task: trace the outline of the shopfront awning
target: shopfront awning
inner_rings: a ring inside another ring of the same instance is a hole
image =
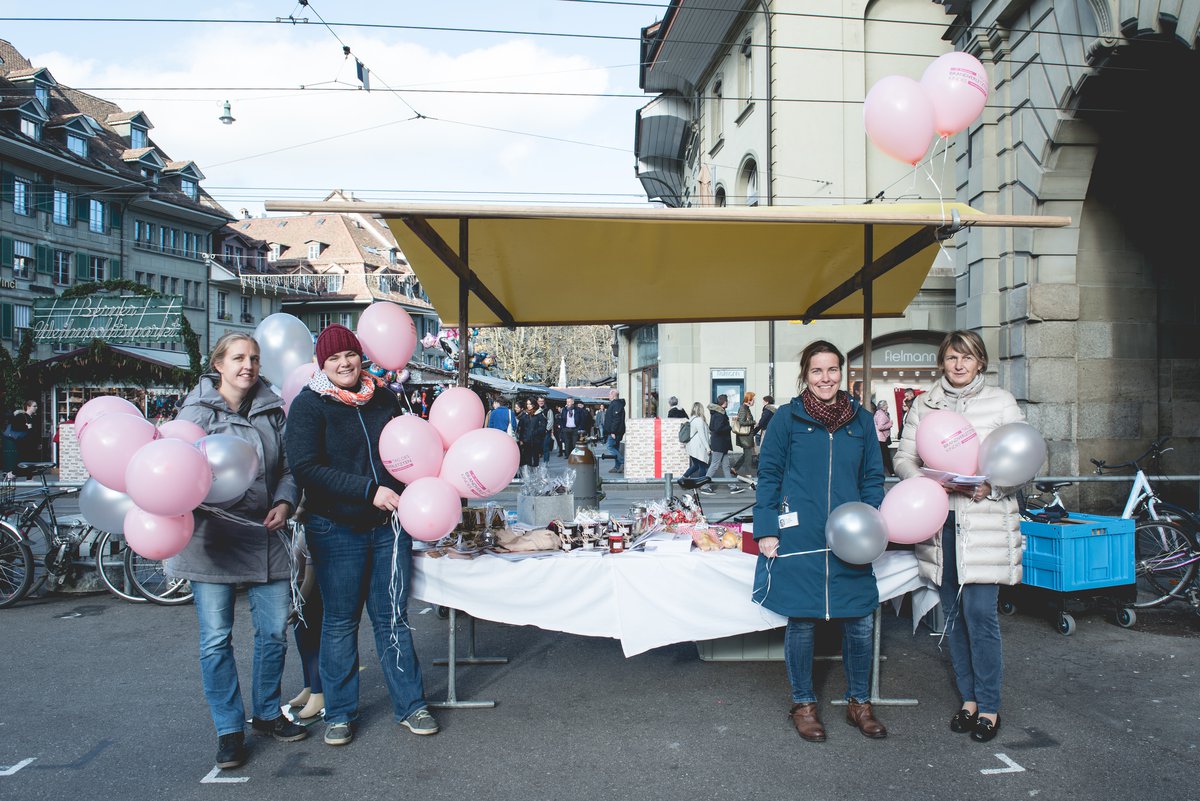
[[[603,208],[524,206],[480,206],[358,202],[352,208],[358,214],[377,214],[386,220],[444,323],[456,325],[460,316],[460,278],[470,292],[466,316],[471,326],[650,323],[790,319],[888,317],[901,315],[920,289],[937,254],[939,238],[969,227],[1064,227],[1069,217],[989,215],[960,203],[886,204],[823,207]],[[348,211],[345,202],[268,201],[267,210],[332,213]],[[872,285],[871,309],[865,307],[862,287]]]

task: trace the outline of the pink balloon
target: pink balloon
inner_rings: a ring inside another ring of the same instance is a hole
[[[284,382],[281,393],[285,414],[290,410],[290,404],[320,368],[315,362],[308,362],[293,369]]]
[[[927,467],[967,475],[975,475],[977,470],[980,440],[974,428],[961,414],[947,410],[937,410],[921,416],[916,433],[916,442],[918,455]]]
[[[154,560],[163,560],[178,554],[187,546],[194,532],[194,519],[191,513],[174,516],[162,516],[151,514],[135,506],[127,512],[124,523],[124,536],[129,547],[144,558]]]
[[[895,543],[912,544],[925,541],[938,532],[944,524],[949,513],[949,500],[946,491],[935,480],[920,476],[905,479],[889,490],[885,496],[880,508],[888,529],[888,540]]]
[[[189,513],[202,502],[210,491],[213,479],[212,470],[203,454],[193,445],[178,439],[162,439],[143,446],[131,457],[126,472],[126,491],[140,509],[155,515],[174,516]]]
[[[403,308],[394,303],[378,301],[367,307],[360,316],[356,332],[366,356],[373,362],[386,370],[399,370],[405,367],[415,351],[417,342],[415,322]]]
[[[86,433],[80,440],[80,453],[86,469],[99,483],[111,490],[126,492],[126,469],[137,450],[158,438],[158,432],[154,425],[139,415],[120,413],[109,413],[94,418],[88,423]]]
[[[430,409],[429,420],[440,434],[444,445],[447,449],[460,437],[468,432],[482,428],[484,420],[484,410],[482,402],[475,392],[465,387],[452,387],[441,393],[435,400]]]
[[[864,104],[864,124],[868,135],[874,144],[887,155],[909,164],[916,165],[924,157],[934,136],[934,116],[933,107],[920,83],[904,76],[888,76],[878,81],[869,91]]]
[[[141,411],[137,406],[121,397],[113,395],[97,396],[83,404],[76,413],[75,420],[77,438],[82,438],[83,433],[90,422],[106,414],[113,413],[118,413],[143,416]]]
[[[433,425],[416,415],[406,414],[391,420],[384,428],[380,435],[379,446],[381,460],[390,474],[407,485],[419,479],[438,476],[441,468],[444,454],[441,436]]]
[[[164,423],[159,426],[159,438],[178,439],[193,445],[200,439],[207,435],[205,430],[200,426],[188,420],[176,419]]]
[[[455,488],[447,482],[437,477],[427,477],[418,479],[406,486],[397,505],[396,513],[403,528],[414,539],[429,542],[435,541],[451,533],[461,520],[461,500]]]
[[[940,136],[946,137],[964,130],[979,116],[986,104],[989,93],[988,76],[983,66],[975,57],[963,52],[950,52],[942,55],[926,68],[920,83],[932,105],[934,116],[934,130]]]
[[[496,429],[486,428],[468,432],[455,441],[447,451],[442,464],[441,477],[455,487],[462,498],[485,498],[493,496],[506,488],[516,475],[520,460],[520,451],[516,441],[505,432]]]

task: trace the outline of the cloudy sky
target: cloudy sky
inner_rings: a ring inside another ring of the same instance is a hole
[[[662,17],[666,0],[622,3],[569,0],[459,0],[441,3],[314,0],[307,9],[289,0],[197,4],[108,1],[102,4],[59,0],[51,4],[9,5],[0,33],[37,66],[49,68],[58,81],[147,114],[155,126],[150,136],[172,159],[193,159],[207,176],[203,185],[235,215],[242,207],[259,214],[266,198],[318,198],[336,187],[373,200],[644,203],[632,153],[635,111],[650,99],[638,90],[638,36],[640,28]],[[354,58],[369,67],[372,92],[359,91]],[[219,123],[224,101],[231,101],[234,125]],[[518,95],[522,92],[583,93],[579,97]],[[215,22],[143,22],[149,16]],[[112,23],[63,18],[123,18]],[[55,20],[27,20],[41,10]]]

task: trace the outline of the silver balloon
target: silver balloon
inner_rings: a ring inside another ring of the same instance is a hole
[[[827,518],[825,532],[827,545],[838,558],[847,563],[861,565],[870,563],[883,554],[887,545],[887,526],[882,514],[876,508],[861,502],[849,502],[836,507]]]
[[[1001,426],[986,436],[981,444],[978,457],[980,473],[987,476],[994,486],[1013,487],[1025,484],[1037,475],[1046,459],[1047,449],[1044,437],[1032,426],[1022,421]]]
[[[134,502],[127,494],[105,487],[93,478],[89,478],[81,488],[78,498],[80,512],[89,524],[101,530],[116,534],[122,534],[126,513],[134,506]]]
[[[263,319],[256,328],[253,338],[259,343],[261,372],[272,384],[282,386],[293,370],[303,364],[311,362],[315,351],[312,335],[305,324],[297,317],[284,313],[274,313]]]
[[[242,497],[256,479],[259,471],[259,460],[257,451],[251,443],[236,436],[227,434],[213,434],[200,439],[195,445],[206,458],[213,473],[213,483],[204,503],[226,503]]]

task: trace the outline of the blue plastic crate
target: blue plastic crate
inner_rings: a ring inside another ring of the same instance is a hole
[[[1022,521],[1020,530],[1025,537],[1023,556],[1023,584],[1064,592],[1134,584],[1134,520],[1097,516],[1072,512],[1066,522],[1054,524]]]

